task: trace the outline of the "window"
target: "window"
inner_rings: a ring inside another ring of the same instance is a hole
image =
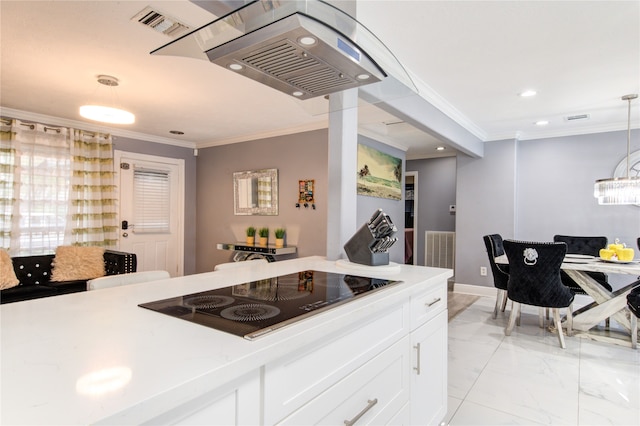
[[[67,130],[33,123],[26,123],[15,120],[9,127],[3,122],[1,195],[2,199],[2,246],[11,249],[11,255],[24,255],[50,253],[64,241],[68,204],[71,160]]]
[[[170,233],[170,185],[169,172],[156,170],[142,169],[134,169],[133,194],[135,202],[133,215],[133,219],[136,233]]]
[[[65,244],[113,246],[117,240],[113,236],[117,230],[115,207],[113,176],[112,143],[110,135],[106,135],[16,120],[1,119],[0,125],[0,242],[2,247],[9,249],[11,256],[53,253],[58,246]]]

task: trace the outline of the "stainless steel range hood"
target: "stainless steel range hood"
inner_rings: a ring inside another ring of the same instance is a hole
[[[381,81],[388,74],[382,69],[388,67],[395,75],[402,74],[405,80],[410,81],[404,69],[390,52],[370,31],[344,12],[320,0],[273,1],[262,0],[252,2],[175,41],[156,50],[151,53],[195,57],[207,60],[299,99],[308,99]]]
[[[304,15],[296,13],[217,47],[206,52],[207,56],[212,62],[300,99],[306,99],[324,95],[380,81],[387,75],[365,54],[351,41],[331,28]]]

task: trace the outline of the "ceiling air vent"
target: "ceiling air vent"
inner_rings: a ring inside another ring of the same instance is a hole
[[[567,116],[566,115],[565,120],[569,122],[573,121],[586,120],[587,120],[591,117],[590,116],[589,114],[578,114],[580,115]]]
[[[186,25],[173,18],[163,14],[153,9],[149,5],[147,7],[134,16],[132,20],[136,21],[160,33],[164,34],[173,38],[177,38],[187,32],[190,28]]]

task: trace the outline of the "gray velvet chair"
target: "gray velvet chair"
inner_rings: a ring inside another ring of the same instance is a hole
[[[572,303],[575,295],[563,283],[560,276],[560,268],[567,250],[566,243],[533,242],[505,240],[503,243],[504,249],[509,261],[509,276],[507,292],[509,299],[513,301],[513,306],[505,332],[508,337],[511,333],[516,321],[520,316],[521,304],[536,306],[540,308],[540,320],[542,325],[542,309],[550,307],[561,347],[565,349],[565,344],[559,308],[567,308],[567,334],[572,336]]]
[[[494,281],[494,285],[497,290],[497,296],[493,316],[494,320],[497,316],[498,309],[504,312],[506,307],[507,297],[507,285],[509,277],[509,268],[507,264],[500,265],[495,263],[495,258],[504,254],[503,241],[502,237],[498,234],[483,235],[483,237]]]

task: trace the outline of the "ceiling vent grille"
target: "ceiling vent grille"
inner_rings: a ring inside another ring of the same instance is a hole
[[[169,16],[163,14],[153,9],[149,6],[146,7],[131,19],[158,32],[174,38],[176,38],[182,35],[188,31],[190,27]]]
[[[591,117],[590,116],[589,114],[578,114],[580,115],[567,116],[566,115],[565,120],[569,122],[573,121],[586,120],[587,120]]]

